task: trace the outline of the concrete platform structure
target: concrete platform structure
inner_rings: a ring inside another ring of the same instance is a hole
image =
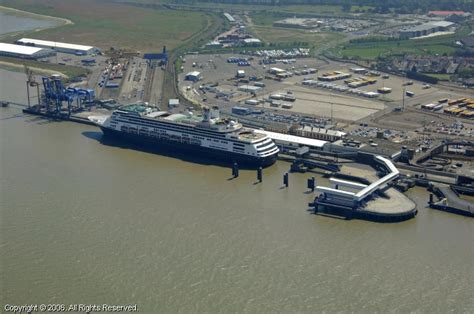
[[[430,197],[430,201],[428,203],[430,207],[436,209],[457,214],[469,217],[474,217],[474,203],[470,200],[462,199],[458,192],[453,189],[453,187],[445,185],[438,184],[433,187],[434,193],[438,196],[439,200],[434,202],[432,194]]]
[[[336,212],[347,218],[357,218],[382,222],[394,222],[406,220],[414,217],[417,213],[415,204],[401,193],[390,187],[389,183],[395,180],[399,177],[400,173],[393,163],[389,159],[379,156],[373,156],[373,165],[377,168],[383,168],[387,174],[368,185],[356,182],[335,178],[331,178],[332,187],[316,186],[316,191],[321,193],[310,206],[314,207],[315,212],[332,213]],[[345,190],[341,189],[342,186]]]
[[[338,189],[336,184],[335,188],[330,188],[321,186],[317,186],[316,189],[318,191],[324,193],[324,197],[328,200],[333,200],[335,205],[340,204],[344,206],[349,206],[355,209],[359,207],[364,200],[372,195],[376,191],[385,187],[390,182],[396,179],[400,174],[398,170],[392,162],[386,158],[379,156],[375,156],[374,161],[382,164],[388,170],[388,174],[369,185],[362,188],[359,192],[355,193],[342,190]]]

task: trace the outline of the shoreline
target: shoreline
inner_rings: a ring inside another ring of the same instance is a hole
[[[8,15],[8,12],[11,12],[24,15],[27,16],[36,17],[34,18],[53,20],[59,21],[63,23],[61,26],[64,25],[70,25],[74,24],[71,20],[64,18],[40,14],[22,10],[17,9],[0,5],[0,12],[5,11]]]
[[[33,18],[39,20],[48,20],[57,22],[58,24],[45,27],[30,29],[31,30],[15,31],[3,34],[0,34],[0,39],[3,39],[16,36],[20,34],[31,32],[37,32],[42,31],[47,29],[51,29],[67,25],[71,25],[75,24],[71,20],[64,18],[57,17],[45,15],[17,9],[3,6],[0,5],[0,12],[3,12],[8,15],[15,15],[21,17],[26,17]]]
[[[0,5],[0,12],[4,13],[8,15],[16,16],[21,17],[27,17],[39,20],[48,20],[58,22],[54,25],[43,27],[20,31],[15,31],[3,34],[0,34],[0,39],[4,40],[10,37],[14,37],[21,34],[31,32],[37,32],[48,29],[51,29],[68,25],[72,25],[74,24],[71,20],[64,18],[57,17],[45,15],[17,9]],[[0,61],[0,68],[8,71],[23,72],[23,65],[15,63]],[[33,70],[38,74],[42,75],[59,74],[65,78],[69,78],[69,76],[62,72],[47,69],[38,67],[29,67]]]
[[[5,71],[17,72],[21,73],[24,72],[24,65],[20,64],[12,63],[0,60],[0,69],[7,70]],[[64,78],[68,79],[70,77],[64,73],[60,71],[57,71],[31,66],[28,67],[33,71],[34,71],[35,75],[44,75],[59,74]]]

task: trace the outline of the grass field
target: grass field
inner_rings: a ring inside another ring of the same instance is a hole
[[[415,55],[441,55],[445,54],[450,55],[455,51],[455,48],[447,45],[422,43],[414,44],[410,42],[399,45],[395,43],[378,43],[359,45],[354,45],[350,44],[344,47],[333,48],[332,51],[337,56],[344,58],[357,58],[367,60],[373,60],[379,57],[386,57],[394,55],[402,55],[406,54]]]
[[[472,31],[472,25],[465,25],[458,30],[454,35],[441,36],[423,39],[419,39],[386,41],[376,40],[364,42],[358,42],[346,43],[330,50],[330,53],[337,57],[368,60],[373,60],[379,57],[388,57],[396,55],[402,55],[406,54],[415,55],[452,55],[457,48],[454,43],[457,40],[468,34]]]
[[[90,0],[0,0],[1,5],[31,12],[70,19],[74,24],[23,35],[44,39],[93,45],[105,49],[113,46],[123,48],[145,51],[154,51],[161,50],[164,44],[171,49],[178,46],[208,26],[210,17],[204,13],[198,12],[167,10],[163,8],[156,10],[108,2],[102,2]]]
[[[221,10],[226,9],[234,11],[249,12],[280,12],[298,14],[330,15],[338,15],[345,14],[340,5],[321,5],[317,4],[305,5],[282,5],[278,4],[272,5],[255,5],[251,6],[247,4],[240,4],[236,3],[232,4],[224,3],[218,3],[202,2],[194,4],[190,2],[186,3],[176,3],[176,1],[170,0],[128,0],[138,3],[169,3],[175,5],[181,5],[187,7],[194,7],[202,9],[216,9]],[[359,11],[364,12],[371,8],[368,6],[351,6],[351,12]]]
[[[257,37],[268,43],[281,44],[294,44],[298,47],[298,43],[304,42],[309,44],[308,48],[309,47],[313,47],[324,44],[343,38],[344,36],[340,34],[323,32],[321,33],[312,33],[304,30],[292,29],[279,28],[273,27],[259,26],[255,26],[251,28]]]
[[[199,4],[185,3],[178,3],[170,0],[166,1],[162,0],[131,0],[132,2],[141,3],[168,3],[176,5],[181,5],[184,7],[194,7],[204,9],[218,9],[220,10],[225,9],[250,12],[251,11],[279,12],[300,13],[308,14],[306,13],[319,14],[338,14],[342,12],[341,6],[337,5],[258,5],[250,6],[247,4],[240,4],[236,3],[234,4],[222,3],[200,2]]]
[[[423,40],[408,40],[386,41],[375,41],[360,43],[347,43],[330,50],[331,53],[338,57],[368,60],[373,60],[380,57],[385,57],[408,54],[413,55],[451,55],[456,49],[452,43],[452,38],[444,38],[435,40],[431,39]]]
[[[16,58],[0,57],[0,67],[19,72],[25,71],[23,65],[26,65],[32,69],[34,73],[39,74],[45,74],[53,72],[59,72],[70,78],[87,74],[89,73],[89,70],[82,67],[60,65],[51,63],[45,63],[37,61],[31,60],[24,60]]]
[[[274,22],[287,18],[292,16],[291,13],[300,14],[312,14],[316,15],[320,14],[325,15],[339,15],[343,14],[340,7],[335,5],[331,6],[316,5],[314,6],[293,6],[277,7],[270,10],[258,10],[258,6],[254,11],[251,11],[250,15],[255,25],[262,26],[272,26]],[[361,10],[365,10],[368,8],[364,8]],[[291,11],[293,8],[295,11]]]

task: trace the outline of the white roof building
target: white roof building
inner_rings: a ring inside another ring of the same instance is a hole
[[[228,12],[224,13],[224,15],[226,18],[230,23],[234,23],[235,21],[234,17],[228,13],[226,13]]]
[[[246,45],[253,46],[257,46],[262,44],[261,40],[256,38],[245,38],[247,39],[243,39],[244,44]]]
[[[262,88],[257,86],[249,85],[240,85],[238,88],[239,91],[249,93],[255,93],[261,90],[262,90]]]
[[[268,72],[272,73],[273,74],[282,73],[286,72],[286,71],[280,68],[275,67],[271,67],[273,68],[270,68]]]
[[[322,149],[324,145],[329,142],[321,140],[297,136],[274,132],[263,130],[255,130],[256,133],[260,133],[264,134],[268,136],[273,140],[274,140],[276,144],[285,144],[300,145],[307,146],[311,148],[315,148]]]
[[[179,103],[179,99],[169,99],[168,104],[169,107],[175,107],[179,106],[180,102]]]
[[[185,80],[193,81],[197,81],[201,79],[202,77],[200,72],[196,71],[194,71],[187,73],[185,76]]]
[[[26,38],[22,38],[17,41],[18,44],[30,46],[49,48],[59,51],[69,53],[80,53],[85,54],[98,52],[99,50],[98,48],[91,46],[82,45],[66,43],[49,41],[36,39]]]
[[[193,71],[188,73],[187,72],[186,76],[200,76],[201,74],[201,73],[197,71]]]
[[[34,59],[50,56],[55,54],[53,50],[36,47],[25,46],[6,43],[0,43],[0,55],[14,57]]]

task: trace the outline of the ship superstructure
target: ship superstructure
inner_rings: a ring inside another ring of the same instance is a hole
[[[190,114],[172,113],[158,110],[152,107],[140,104],[134,104],[121,107],[113,112],[111,116],[105,119],[89,118],[100,126],[105,135],[112,135],[140,143],[176,150],[184,150],[202,153],[230,162],[241,162],[259,166],[268,166],[275,162],[279,150],[273,141],[266,135],[244,127],[237,121],[221,118],[217,107],[210,108],[204,108],[202,116],[197,116]]]

